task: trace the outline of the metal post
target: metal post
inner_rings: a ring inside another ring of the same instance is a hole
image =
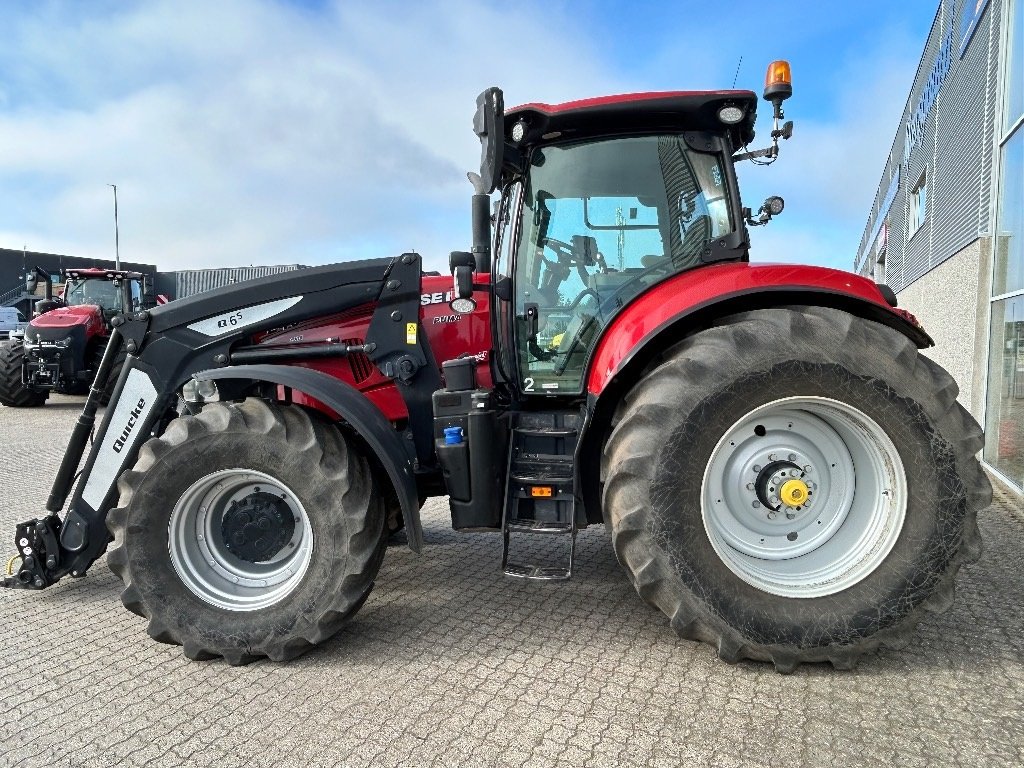
[[[107,184],[113,188],[114,206],[115,232],[115,269],[120,271],[119,244],[118,211],[117,196],[117,186],[114,184]]]

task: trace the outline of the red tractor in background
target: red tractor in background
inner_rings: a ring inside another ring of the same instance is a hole
[[[866,651],[903,644],[926,611],[948,607],[957,570],[981,554],[976,514],[990,502],[992,491],[977,459],[982,431],[958,403],[954,379],[918,351],[932,340],[886,287],[837,269],[749,263],[749,231],[782,212],[782,198],[769,198],[755,215],[741,204],[734,164],[743,159],[772,161],[791,130],[780,108],[791,92],[788,64],[771,65],[764,95],[775,107],[771,146],[751,152],[757,100],[750,90],[649,93],[504,109],[500,89],[481,93],[473,125],[483,150],[472,203],[473,249],[450,256],[454,281],[424,274],[418,253],[316,268],[233,285],[156,308],[120,314],[47,502],[48,515],[17,525],[15,540],[22,564],[6,586],[41,590],[66,575],[81,577],[112,541],[107,563],[124,582],[123,603],[147,619],[152,638],[182,645],[188,658],[289,659],[330,637],[364,604],[383,558],[388,533],[403,524],[412,551],[424,547],[419,508],[428,496],[448,496],[454,529],[502,533],[504,573],[523,580],[562,581],[572,574],[576,531],[604,522],[619,560],[642,598],[662,610],[678,635],[711,644],[725,661],[766,660],[785,673],[805,661],[850,668]],[[124,350],[128,354],[79,478],[100,398]],[[527,542],[565,541],[565,557],[546,561]],[[493,219],[489,194],[501,194]]]
[[[71,395],[85,394],[93,381],[110,337],[112,319],[120,313],[138,311],[148,307],[141,273],[97,268],[63,270],[64,287],[60,297],[53,298],[51,276],[44,270],[36,268],[33,273],[45,281],[46,297],[36,303],[32,318],[21,339],[15,338],[0,347],[0,404],[11,407],[35,407],[43,405],[52,391]],[[107,382],[101,394],[101,404],[108,402],[116,377]],[[123,360],[122,352],[115,371]]]

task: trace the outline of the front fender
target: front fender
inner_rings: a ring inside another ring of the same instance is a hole
[[[418,554],[423,548],[423,535],[419,512],[419,502],[413,470],[414,454],[394,429],[391,424],[365,396],[352,386],[319,371],[300,367],[280,365],[243,365],[199,372],[194,375],[195,380],[234,380],[248,382],[263,382],[295,389],[319,401],[343,417],[346,423],[368,444],[393,485],[401,508],[411,549]]]

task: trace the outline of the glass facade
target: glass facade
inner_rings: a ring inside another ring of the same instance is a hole
[[[1024,0],[1013,0],[1007,3],[1008,25],[1006,62],[1004,131],[999,150],[999,185],[993,248],[993,280],[986,417],[986,443],[984,455],[987,462],[1013,483],[1024,488],[1024,126]]]

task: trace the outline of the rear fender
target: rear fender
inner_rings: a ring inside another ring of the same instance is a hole
[[[193,376],[198,381],[238,382],[248,389],[261,383],[287,387],[317,400],[339,416],[367,444],[372,454],[369,458],[377,462],[390,480],[401,507],[411,550],[420,553],[424,542],[419,512],[419,502],[414,473],[415,450],[411,440],[403,440],[375,405],[353,386],[319,371],[300,367],[280,365],[244,365],[200,372]]]

